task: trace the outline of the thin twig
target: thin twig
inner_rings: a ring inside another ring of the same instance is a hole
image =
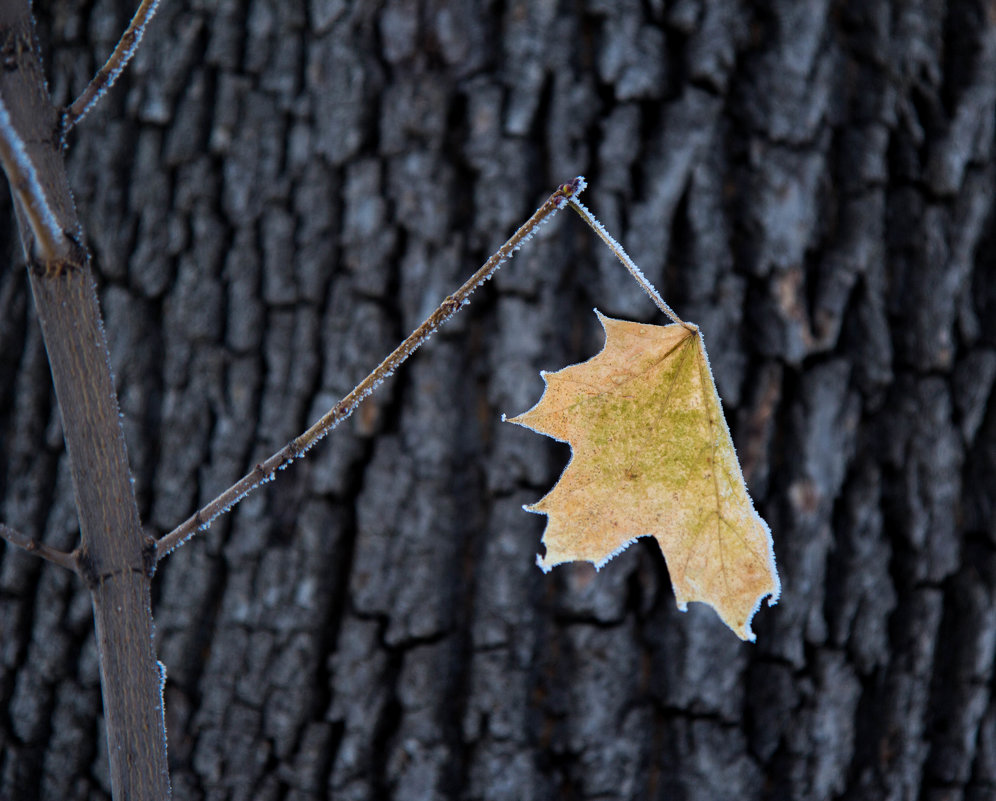
[[[662,312],[674,322],[688,328],[695,328],[679,318],[654,287],[619,243],[608,233],[604,227],[576,197],[571,197],[569,201],[571,205],[613,252]]]
[[[60,550],[47,545],[4,524],[0,523],[0,538],[28,552],[41,557],[51,562],[74,572],[78,572],[77,562],[73,553]]]
[[[97,102],[116,81],[135,53],[142,39],[147,24],[156,12],[160,0],[142,0],[128,27],[122,35],[114,50],[106,62],[98,71],[78,98],[66,109],[63,119],[63,134],[67,134],[96,104]]]
[[[476,288],[492,277],[499,267],[532,236],[538,227],[585,187],[584,179],[579,177],[570,183],[562,185],[458,290],[444,299],[437,309],[361,382],[306,431],[263,462],[175,529],[158,540],[156,547],[157,561],[190,538],[195,533],[206,529],[216,517],[228,511],[254,489],[273,478],[275,473],[303,455],[321,439],[351,415],[355,408],[387,378],[444,323],[469,301],[469,297]]]
[[[68,243],[48,201],[34,165],[27,152],[24,142],[15,129],[5,103],[0,98],[0,159],[11,187],[25,213],[33,235],[36,251],[33,255],[43,263],[53,263],[66,255]]]

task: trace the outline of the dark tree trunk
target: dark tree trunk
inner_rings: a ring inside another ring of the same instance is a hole
[[[536,569],[543,520],[519,509],[549,489],[568,458],[567,448],[498,420],[532,406],[543,390],[539,372],[590,356],[601,346],[592,305],[611,315],[663,322],[624,271],[573,215],[561,214],[330,440],[163,563],[153,586],[158,655],[168,670],[165,698],[173,792],[178,799],[941,799],[996,799],[996,550],[996,408],[987,408],[996,374],[996,238],[993,231],[996,103],[996,21],[986,3],[839,2],[461,3],[221,2],[186,6],[167,0],[126,78],[72,137],[69,172],[93,253],[140,508],[149,533],[164,533],[323,413],[471,272],[561,182],[585,173],[588,203],[684,318],[701,325],[749,485],[774,534],[784,597],[755,618],[757,645],[742,645],[705,606],[677,613],[662,556],[644,539],[597,574],[588,566]],[[92,617],[86,589],[70,573],[9,548],[0,549],[0,799],[97,799],[110,795]],[[0,273],[0,520],[63,548],[79,533],[58,412],[6,194],[0,214],[8,264]],[[72,100],[123,29],[131,4],[58,2],[36,9],[55,99]]]

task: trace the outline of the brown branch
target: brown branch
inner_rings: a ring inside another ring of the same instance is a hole
[[[79,572],[74,552],[66,552],[47,545],[4,524],[0,523],[0,538],[15,546],[74,572]]]
[[[16,140],[7,135],[9,168],[21,243],[29,264],[28,277],[48,357],[60,413],[80,525],[80,543],[73,555],[92,598],[110,771],[111,794],[115,800],[163,801],[170,796],[161,687],[153,643],[150,561],[131,482],[125,444],[93,276],[67,178],[62,143],[57,135],[61,112],[52,105],[35,40],[29,0],[0,0],[0,25],[4,57],[0,78],[0,93]],[[31,208],[36,197],[45,197],[52,220],[39,207]],[[27,174],[28,199],[22,199],[17,186]],[[67,255],[63,255],[42,241],[47,237],[61,244]],[[33,182],[45,190],[39,195],[31,192]]]
[[[161,538],[156,545],[157,561],[200,531],[206,530],[216,517],[228,511],[252,491],[273,478],[275,473],[303,455],[321,439],[351,415],[355,408],[386,379],[443,324],[468,302],[469,297],[476,288],[491,278],[500,266],[531,237],[537,228],[585,187],[584,179],[579,177],[557,189],[538,210],[455,292],[443,300],[436,310],[361,382],[306,431],[263,462],[172,531]]]
[[[52,264],[65,258],[68,254],[68,241],[58,223],[39,178],[38,174],[21,138],[13,126],[6,104],[0,98],[0,162],[33,234],[34,252],[30,255],[43,264]]]
[[[66,110],[62,122],[64,134],[68,133],[96,104],[103,95],[116,81],[135,53],[143,37],[145,28],[157,9],[159,0],[142,0],[128,27],[122,35],[113,52],[106,62],[98,71],[81,94]]]

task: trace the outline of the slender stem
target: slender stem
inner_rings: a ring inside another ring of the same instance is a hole
[[[35,257],[44,264],[51,264],[66,256],[68,244],[44,191],[34,165],[27,152],[24,142],[15,129],[5,103],[0,98],[0,161],[28,222],[34,237]]]
[[[156,12],[160,0],[142,0],[128,27],[122,35],[114,50],[106,62],[98,71],[81,94],[66,110],[63,120],[63,134],[68,133],[96,104],[103,95],[116,81],[135,53],[141,41],[147,24]]]
[[[607,245],[632,275],[637,282],[663,313],[669,317],[672,321],[688,328],[695,328],[679,318],[654,287],[619,243],[608,233],[604,227],[576,197],[572,197],[568,200],[574,209],[579,214]]]
[[[253,470],[173,530],[157,541],[156,548],[157,561],[200,531],[205,530],[216,517],[226,512],[258,486],[270,480],[276,472],[302,456],[320,440],[352,414],[356,407],[386,379],[443,324],[469,301],[469,297],[476,288],[492,277],[499,267],[534,234],[537,228],[585,187],[584,179],[579,177],[557,189],[538,210],[457,290],[443,300],[436,310],[361,382],[306,431],[294,439],[263,462],[256,464]]]
[[[62,567],[66,568],[74,572],[78,572],[78,566],[76,560],[75,553],[67,552],[48,546],[25,534],[0,523],[0,538],[12,544]]]

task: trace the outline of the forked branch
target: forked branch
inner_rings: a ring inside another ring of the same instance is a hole
[[[147,24],[156,12],[160,0],[142,0],[129,25],[121,37],[114,50],[106,62],[98,71],[78,98],[66,109],[63,120],[63,134],[68,133],[96,104],[103,95],[116,81],[135,53],[142,39]]]
[[[529,239],[540,225],[585,188],[584,178],[579,177],[563,185],[455,292],[443,300],[439,307],[360,383],[312,426],[262,463],[257,464],[251,472],[157,542],[156,549],[157,561],[199,531],[205,530],[216,517],[228,511],[254,489],[271,479],[275,473],[303,455],[321,439],[351,415],[355,408],[386,379],[443,324],[468,302],[473,291],[490,278],[505,261]]]
[[[49,546],[4,524],[0,523],[0,538],[11,544],[21,548],[28,552],[41,557],[51,562],[74,572],[78,572],[77,562],[73,553],[60,550]]]

